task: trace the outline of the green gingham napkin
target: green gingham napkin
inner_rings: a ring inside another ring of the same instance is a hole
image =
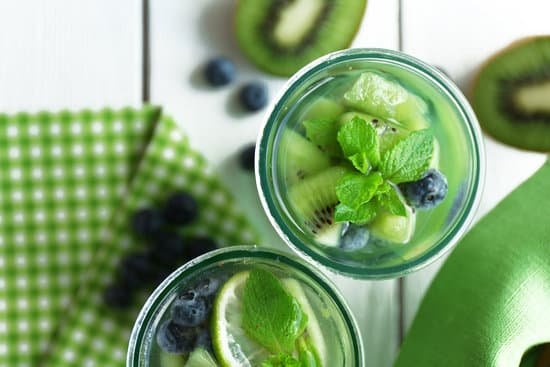
[[[29,366],[46,344],[80,280],[83,269],[89,265],[101,235],[130,177],[131,167],[146,138],[148,128],[154,126],[159,110],[148,107],[138,111],[127,109],[116,111],[108,109],[94,113],[90,111],[28,114],[23,113],[12,116],[0,115],[0,366]]]
[[[158,204],[165,198],[167,193],[176,189],[183,189],[192,193],[198,199],[200,212],[198,222],[192,226],[192,233],[213,235],[221,245],[247,244],[258,242],[257,236],[249,227],[247,221],[233,204],[230,196],[208,168],[205,160],[196,152],[190,148],[187,141],[171,119],[162,119],[140,165],[127,197],[126,204],[116,216],[110,232],[108,243],[100,248],[85,282],[81,284],[81,291],[71,308],[66,325],[64,326],[51,356],[44,365],[53,367],[84,366],[124,366],[130,332],[140,307],[145,301],[144,294],[129,312],[116,312],[102,305],[101,293],[110,280],[117,263],[123,254],[137,247],[144,246],[132,237],[128,230],[128,221],[130,213],[143,205]]]
[[[222,244],[237,244],[257,242],[257,238],[244,218],[233,205],[232,199],[209,169],[201,156],[189,148],[187,140],[172,120],[164,118],[159,121],[149,142],[149,133],[155,126],[160,110],[148,107],[140,111],[128,109],[117,112],[106,110],[97,115],[87,111],[81,113],[41,114],[34,116],[2,117],[0,124],[1,203],[0,256],[2,263],[0,278],[0,342],[0,366],[123,366],[129,332],[146,293],[137,299],[134,308],[126,312],[116,312],[102,306],[101,291],[114,275],[116,264],[124,253],[141,244],[129,235],[127,223],[128,213],[140,206],[158,202],[173,189],[187,189],[199,199],[201,211],[200,219],[192,232],[214,234]],[[139,161],[140,153],[146,144],[145,156]]]

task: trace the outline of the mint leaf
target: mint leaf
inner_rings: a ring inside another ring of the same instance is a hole
[[[330,155],[337,157],[342,157],[342,151],[337,141],[338,127],[339,127],[337,122],[333,120],[322,118],[316,119],[304,121],[303,124],[306,130],[306,137],[312,142]]]
[[[407,214],[405,205],[397,188],[387,183],[386,182],[383,186],[387,185],[387,190],[383,191],[379,191],[377,197],[378,205],[384,208],[392,214],[400,216],[406,216]]]
[[[434,148],[434,141],[432,133],[425,129],[413,132],[385,153],[380,164],[380,170],[385,178],[396,184],[404,182],[416,181],[422,177],[429,167]]]
[[[371,166],[378,166],[380,159],[378,134],[372,124],[358,117],[355,117],[343,125],[338,132],[337,139],[344,154],[352,163],[356,169],[363,173],[367,173]]]
[[[286,354],[279,354],[270,357],[262,362],[261,367],[307,367],[302,365],[299,361],[290,355]]]
[[[286,290],[278,278],[266,270],[256,269],[251,271],[244,287],[242,302],[243,306],[242,322],[244,329],[249,336],[271,352],[277,354],[282,353],[291,354],[296,340],[304,331],[307,323],[307,316],[302,310],[297,300],[290,294]]]
[[[377,191],[379,185],[383,184],[383,178],[379,172],[375,172],[367,176],[356,172],[352,173],[349,173],[343,176],[338,182],[336,186],[336,194],[340,202],[352,209],[356,209],[361,205],[371,200]]]
[[[378,207],[377,203],[373,199],[355,209],[353,209],[341,203],[336,206],[334,216],[334,220],[337,222],[351,222],[359,225],[363,225],[369,222],[375,218],[377,213]]]

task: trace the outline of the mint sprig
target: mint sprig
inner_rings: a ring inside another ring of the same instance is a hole
[[[280,280],[268,271],[261,269],[253,269],[250,273],[244,287],[242,303],[243,303],[242,323],[245,331],[250,337],[274,354],[286,354],[291,355],[295,347],[296,340],[305,330],[307,323],[307,316],[296,299],[286,290]]]
[[[275,355],[271,356],[262,362],[261,367],[306,367],[299,361],[290,355],[282,353]]]
[[[380,163],[379,140],[377,132],[373,125],[365,120],[355,116],[353,119],[345,123],[338,131],[337,138],[344,155],[354,166],[357,170],[364,174],[368,172],[371,167],[375,167]]]
[[[432,134],[427,130],[419,130],[412,133],[385,153],[381,160],[380,170],[384,178],[396,184],[414,181],[420,179],[429,167],[432,158],[434,147],[434,139]]]
[[[365,224],[374,219],[380,210],[385,210],[395,215],[403,216],[407,215],[406,207],[396,184],[418,180],[423,176],[429,167],[434,148],[434,139],[432,133],[427,130],[415,131],[386,151],[384,155],[380,158],[380,143],[376,130],[371,123],[356,117],[343,125],[338,132],[337,139],[346,158],[351,162],[358,172],[347,174],[339,181],[336,187],[336,193],[340,203],[336,208],[334,216],[336,222],[343,222],[348,221],[360,225]]]

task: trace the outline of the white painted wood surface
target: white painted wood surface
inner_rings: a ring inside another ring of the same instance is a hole
[[[403,24],[403,51],[439,66],[446,70],[463,91],[469,91],[473,77],[480,64],[493,53],[521,37],[540,34],[550,34],[550,24],[547,19],[550,12],[550,2],[542,0],[502,1],[486,1],[473,0],[451,1],[423,0],[403,0],[402,4]],[[511,191],[540,167],[546,159],[546,155],[521,151],[503,145],[485,137],[487,160],[486,185],[476,220],[486,213]],[[424,293],[443,261],[438,261],[427,268],[407,277],[405,281],[405,297],[404,318],[406,327],[410,326]]]
[[[142,24],[140,0],[92,0],[83,1],[61,0],[0,1],[0,112],[12,112],[23,109],[28,110],[134,105],[141,104],[142,84]],[[150,0],[151,102],[160,104],[182,124],[193,144],[205,154],[221,172],[225,180],[239,195],[240,202],[247,206],[268,240],[275,246],[283,246],[263,215],[251,177],[237,170],[234,158],[236,152],[246,143],[254,141],[264,117],[261,113],[249,115],[240,113],[234,104],[238,85],[253,79],[266,79],[272,96],[283,86],[284,80],[259,73],[239,54],[231,30],[231,15],[235,0]],[[547,19],[550,3],[543,0],[504,1],[490,0],[465,0],[458,2],[431,0],[402,0],[402,30],[404,51],[445,68],[462,88],[467,88],[477,65],[492,52],[520,36],[550,32]],[[439,266],[441,262],[405,279],[405,308],[399,310],[397,281],[363,282],[332,276],[349,302],[363,333],[368,366],[390,367],[398,349],[400,312],[404,312],[405,325],[409,325],[425,290]],[[479,214],[485,213],[543,162],[544,155],[520,152],[486,139],[488,158],[487,184]],[[398,0],[370,0],[365,20],[353,46],[398,48],[399,35]],[[200,81],[200,68],[206,59],[219,54],[227,55],[238,63],[239,75],[237,83],[219,90],[211,90]]]

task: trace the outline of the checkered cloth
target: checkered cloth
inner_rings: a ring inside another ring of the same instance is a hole
[[[158,203],[163,200],[166,193],[176,189],[188,190],[198,199],[201,211],[199,220],[190,229],[193,233],[215,235],[221,244],[240,244],[257,242],[257,236],[233,204],[232,198],[208,168],[204,159],[190,148],[186,138],[170,118],[160,118],[159,108],[146,107],[141,110],[126,109],[119,111],[105,110],[99,113],[90,112],[7,116],[0,116],[0,366],[123,366],[129,333],[140,306],[148,295],[143,292],[128,312],[112,311],[102,305],[101,291],[112,280],[116,265],[125,253],[143,245],[129,234],[127,221],[130,212],[141,206]]]

